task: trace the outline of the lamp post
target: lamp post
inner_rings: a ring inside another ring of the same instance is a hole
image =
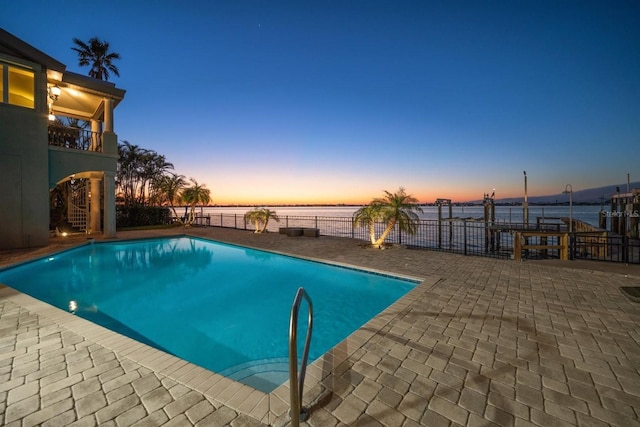
[[[529,219],[528,210],[528,206],[527,185],[527,176],[526,171],[523,171],[524,175],[524,193],[523,214],[523,220],[525,228],[528,228]]]
[[[569,231],[571,234],[573,230],[572,223],[572,185],[568,183],[565,187],[565,190],[561,193],[565,194],[569,194],[569,208],[570,206],[569,215],[570,222],[569,225]]]

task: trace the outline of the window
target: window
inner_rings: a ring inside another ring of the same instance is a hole
[[[0,102],[35,109],[35,75],[34,71],[5,64],[0,63]]]

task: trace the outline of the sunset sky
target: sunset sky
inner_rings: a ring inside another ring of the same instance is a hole
[[[626,182],[628,172],[634,182],[640,177],[640,1],[373,1],[117,1],[0,1],[0,27],[67,65],[67,70],[85,74],[89,71],[78,66],[71,38],[107,40],[122,59],[116,63],[122,76],[110,79],[128,93],[115,112],[115,130],[120,139],[165,155],[177,172],[207,185],[216,204],[363,203],[402,186],[424,203],[440,197],[461,201],[478,199],[495,188],[497,198],[523,195],[523,170],[527,171],[529,196],[560,193],[568,183],[576,190]]]

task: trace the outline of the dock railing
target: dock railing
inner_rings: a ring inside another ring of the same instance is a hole
[[[560,260],[569,260],[569,233],[563,232],[552,232],[520,231],[515,232],[514,247],[514,260],[521,261],[523,251],[537,250],[541,251],[542,255],[546,257],[549,250],[558,250]],[[555,238],[556,242],[549,243],[549,239]],[[531,240],[537,240],[534,242]]]

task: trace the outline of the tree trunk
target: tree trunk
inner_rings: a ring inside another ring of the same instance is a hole
[[[375,235],[375,221],[371,220],[368,225],[369,229],[370,243],[371,241],[372,246],[375,245],[376,240]]]
[[[174,204],[170,204],[170,206],[173,212],[175,218],[182,223],[182,222],[181,218],[177,215],[177,210],[176,212],[175,206],[172,205]]]
[[[393,218],[389,220],[385,229],[378,239],[373,245],[374,247],[381,248],[384,242],[394,227],[396,222],[395,218]]]
[[[191,204],[191,209],[189,215],[188,224],[191,225],[195,219],[195,204],[193,204],[192,206]]]

